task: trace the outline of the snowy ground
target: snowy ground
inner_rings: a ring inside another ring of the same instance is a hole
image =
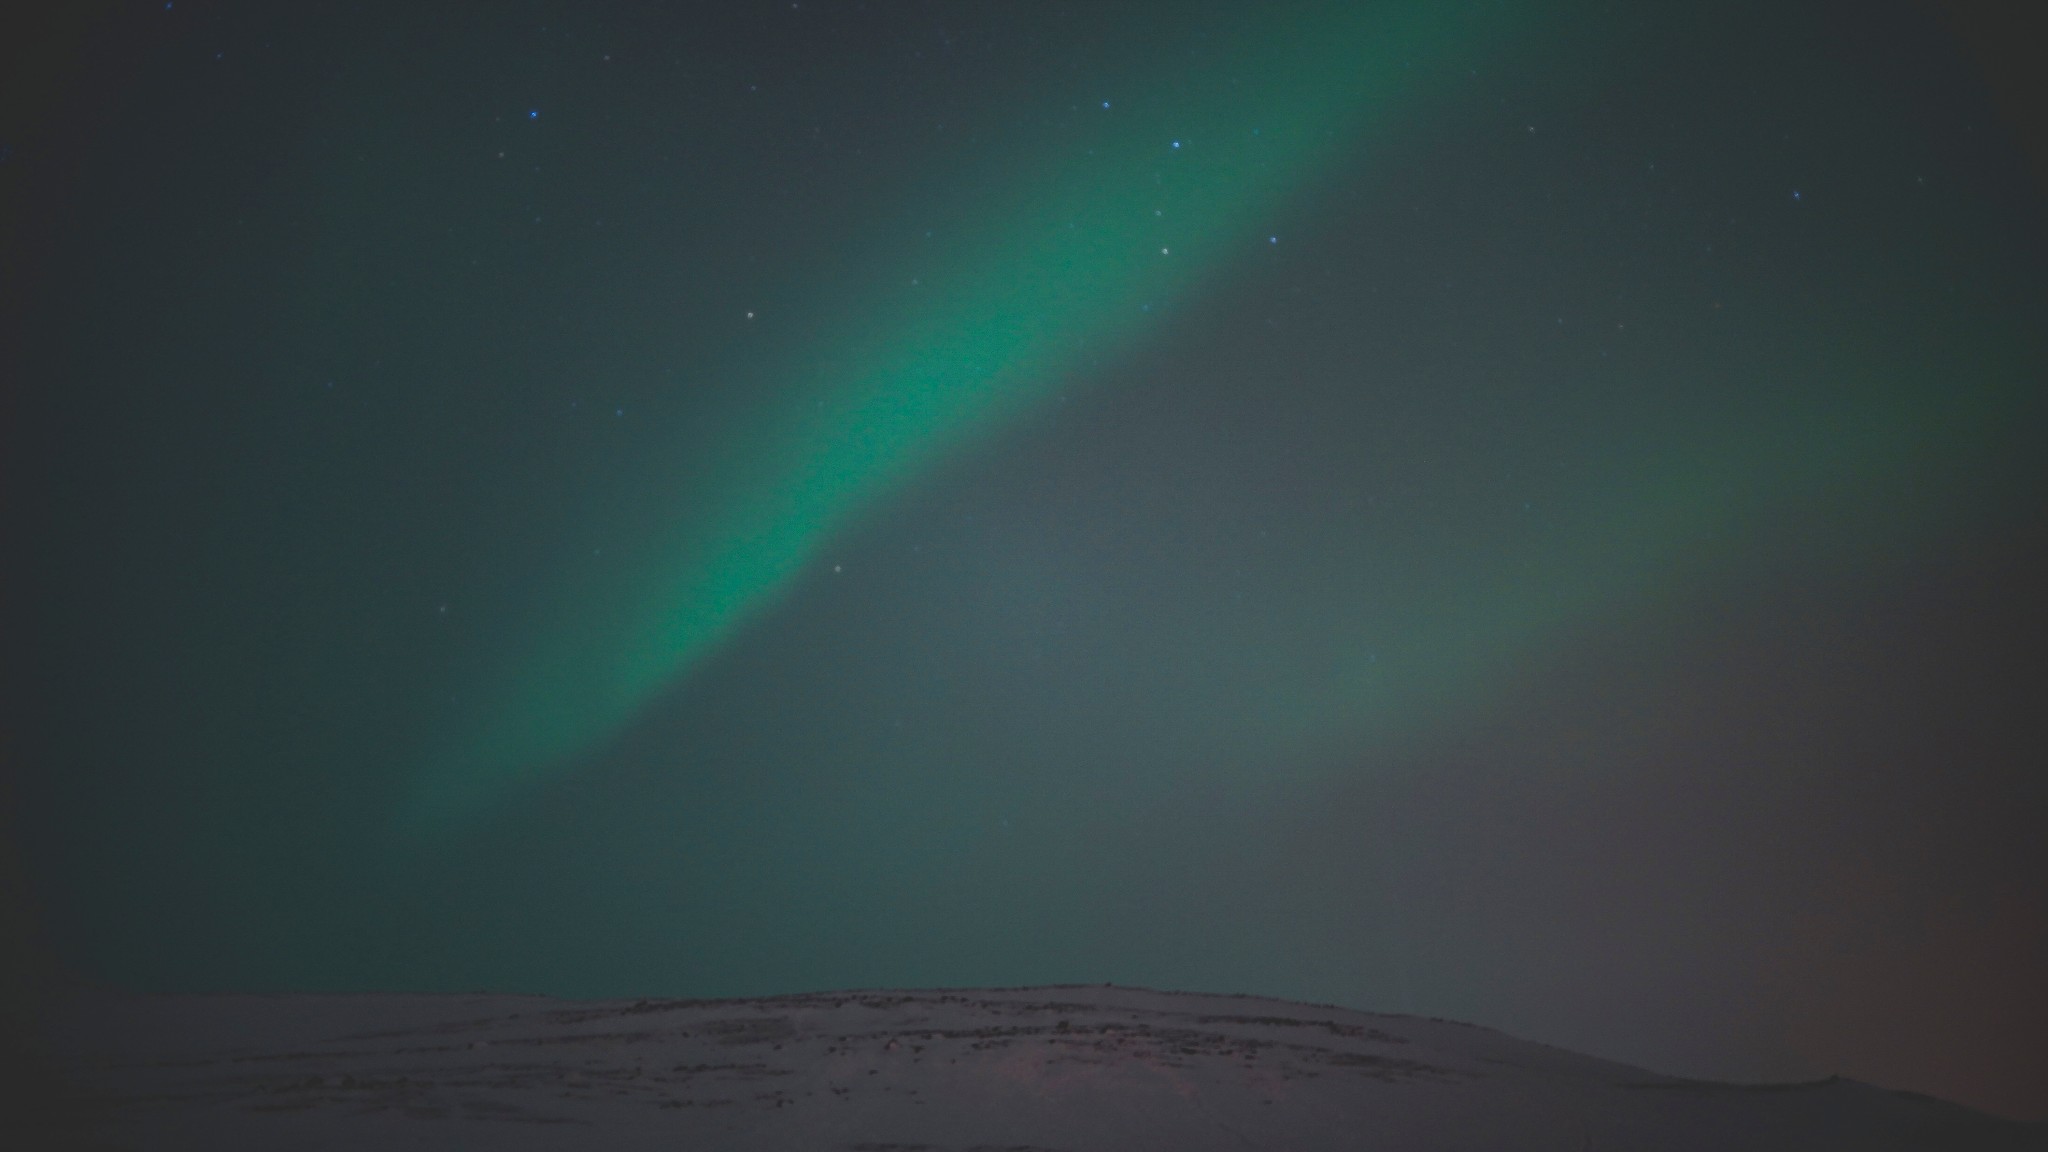
[[[761,1149],[845,1152],[1118,1152],[1270,1149],[1591,1150],[2048,1149],[2048,1130],[1998,1121],[1953,1105],[1849,1082],[1745,1086],[1677,1080],[1458,1024],[1270,1000],[1099,986],[1024,989],[842,992],[727,1001],[566,1001],[508,996],[248,996],[157,998],[104,1002],[77,1014],[64,1032],[68,1068],[107,1149]]]

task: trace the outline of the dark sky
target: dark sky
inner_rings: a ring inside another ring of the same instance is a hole
[[[1457,1018],[1683,1075],[1789,1079],[1841,1073],[2025,1117],[2048,1117],[2048,654],[2042,193],[1993,34],[1899,4],[1714,4],[174,3],[85,6],[18,43],[0,164],[5,220],[8,750],[17,916],[61,975],[139,989],[399,989],[717,996],[853,987],[1101,982],[1253,993]]]

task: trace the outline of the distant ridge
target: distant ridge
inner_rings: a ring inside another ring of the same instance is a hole
[[[571,1001],[526,996],[385,994],[143,997],[100,1001],[77,1010],[60,1031],[63,1071],[79,1097],[89,1147],[160,1149],[715,1149],[841,1152],[1093,1152],[1406,1149],[1684,1152],[1729,1150],[2048,1150],[2048,1132],[1944,1102],[1836,1078],[1783,1084],[1729,1084],[1667,1077],[1460,1023],[1263,998],[1097,985],[1016,988],[828,991],[731,1000],[658,999]]]

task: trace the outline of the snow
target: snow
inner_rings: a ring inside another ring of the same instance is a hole
[[[101,1001],[74,1011],[59,1032],[64,1068],[102,1142],[110,1147],[236,1149],[813,1149],[840,1152],[1034,1152],[1382,1149],[1639,1150],[2048,1149],[2048,1129],[1993,1119],[1951,1104],[1842,1080],[1780,1085],[1734,1085],[1674,1079],[1456,1023],[1273,1000],[1101,986],[1018,989],[830,992],[741,1000],[568,1001],[519,996],[321,995],[132,998]]]

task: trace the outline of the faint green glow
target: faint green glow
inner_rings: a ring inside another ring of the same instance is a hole
[[[616,583],[576,587],[512,649],[467,726],[451,733],[425,762],[407,819],[431,825],[474,808],[513,783],[550,773],[620,730],[655,693],[697,665],[789,588],[824,543],[911,474],[1039,404],[1077,363],[1143,336],[1148,303],[1163,306],[1198,289],[1205,278],[1267,245],[1272,215],[1338,158],[1350,157],[1377,132],[1411,121],[1424,84],[1509,38],[1505,7],[1406,2],[1271,13],[1210,33],[1229,45],[1228,80],[1190,76],[1171,59],[1109,114],[1083,119],[1013,158],[1003,179],[979,182],[967,237],[940,268],[899,255],[902,282],[922,273],[937,300],[921,311],[880,307],[846,316],[838,331],[817,334],[814,350],[830,369],[795,367],[760,410],[735,414],[716,462],[696,462],[673,488],[674,520],[657,559]],[[1153,94],[1193,88],[1201,95],[1166,99]]]
[[[1690,381],[1656,380],[1655,388],[1726,400],[1705,404],[1683,436],[1611,437],[1604,459],[1566,486],[1534,496],[1550,523],[1534,534],[1514,526],[1512,513],[1460,518],[1454,539],[1391,578],[1343,576],[1322,587],[1321,658],[1304,661],[1314,672],[1284,668],[1244,699],[1235,714],[1190,736],[1217,759],[1271,764],[1353,762],[1362,754],[1385,753],[1483,713],[1490,693],[1557,637],[1598,624],[1666,619],[1680,575],[1753,553],[1773,533],[1821,532],[1800,542],[1818,561],[1866,565],[1888,552],[1915,548],[1967,518],[1973,472],[1961,462],[1992,451],[2002,427],[2039,418],[2027,363],[1998,332],[1986,328],[1973,347],[1962,342],[1929,356],[1886,356],[1882,335],[1849,341],[1821,332],[1777,350],[1759,374],[1772,388],[1696,372]],[[1373,572],[1363,555],[1341,570]]]

